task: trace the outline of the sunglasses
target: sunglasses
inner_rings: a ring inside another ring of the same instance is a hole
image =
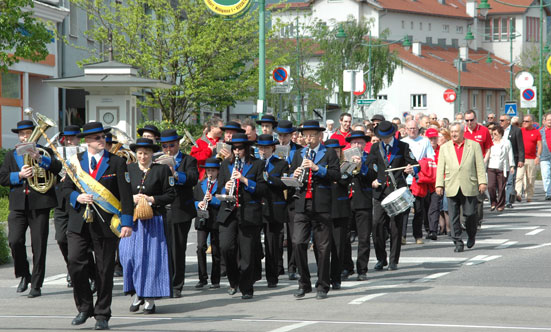
[[[524,120],[523,123],[527,123],[532,122],[528,120]]]
[[[475,119],[465,119],[466,122],[471,122],[475,121]]]
[[[246,148],[243,146],[235,146],[231,149],[234,150],[243,150]]]
[[[106,135],[96,135],[98,136],[89,137],[92,139],[97,141],[98,140],[107,138],[106,137]]]
[[[504,119],[501,119],[498,121],[503,122],[508,121]]]
[[[176,143],[172,143],[168,144],[162,144],[162,148],[172,148],[176,146]]]

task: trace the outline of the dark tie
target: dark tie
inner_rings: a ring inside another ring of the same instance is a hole
[[[93,157],[92,156],[91,163],[91,170],[94,171],[96,169],[97,163],[96,159]]]
[[[390,153],[390,146],[389,144],[385,144],[385,151],[387,155]]]
[[[311,150],[310,153],[310,160],[314,161],[316,154],[315,150]]]

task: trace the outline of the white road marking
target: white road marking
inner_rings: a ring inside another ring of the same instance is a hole
[[[304,322],[298,323],[286,326],[274,330],[268,331],[271,332],[286,332],[303,327],[317,323],[315,322],[306,321]]]
[[[446,275],[450,273],[451,272],[441,272],[443,273],[438,273],[430,275],[420,279],[414,281],[412,282],[419,283],[423,283],[427,282],[432,281],[438,278]]]
[[[482,225],[481,228],[484,229],[494,229],[513,230],[533,230],[539,228],[539,226],[521,226],[501,225],[493,224],[491,225]]]
[[[373,299],[378,297],[386,295],[388,293],[378,293],[374,294],[371,294],[354,300],[348,303],[348,304],[357,305],[361,304],[365,302]]]
[[[502,244],[508,241],[508,239],[477,239],[476,243],[478,244],[493,245],[497,245]],[[431,241],[430,244],[453,245],[453,241]],[[401,257],[400,260],[401,262]]]
[[[456,328],[461,328],[465,329],[469,328],[473,329],[488,330],[492,329],[522,331],[520,330],[533,331],[551,331],[551,327],[535,327],[513,326],[485,325],[440,324],[418,323],[411,323],[389,322],[352,321],[332,321],[327,320],[323,321],[307,321],[310,322],[320,324],[349,325],[381,326],[418,327]],[[280,320],[270,319],[266,320],[256,319],[233,319],[233,321],[250,322],[276,322],[299,323],[304,321],[296,320]]]
[[[523,212],[522,214],[514,213],[503,213],[496,215],[501,218],[506,217],[549,217],[549,212]],[[532,207],[532,211],[534,208],[536,207]]]
[[[518,241],[510,241],[506,242],[494,248],[497,249],[504,249],[514,245],[518,243]]]
[[[532,231],[525,234],[525,235],[530,236],[536,235],[537,234],[545,230],[543,228],[539,228],[537,229],[536,229]]]
[[[500,255],[495,255],[491,256],[483,255],[478,255],[480,256],[476,256],[468,260],[468,261],[464,264],[468,266],[481,264],[498,258],[502,256]]]
[[[541,247],[551,246],[551,243],[543,243],[545,244],[541,244],[527,247],[519,248],[522,249],[529,250],[534,249],[543,248]]]

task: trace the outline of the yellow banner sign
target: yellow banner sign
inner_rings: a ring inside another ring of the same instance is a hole
[[[250,0],[205,0],[205,4],[210,10],[219,15],[228,16],[233,16],[238,15],[244,11],[247,10],[250,4]]]

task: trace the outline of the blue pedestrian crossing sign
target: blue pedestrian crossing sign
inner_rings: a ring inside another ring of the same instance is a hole
[[[504,111],[505,109],[505,114],[509,116],[516,116],[518,115],[517,110],[517,103],[515,102],[506,102],[505,104]]]

